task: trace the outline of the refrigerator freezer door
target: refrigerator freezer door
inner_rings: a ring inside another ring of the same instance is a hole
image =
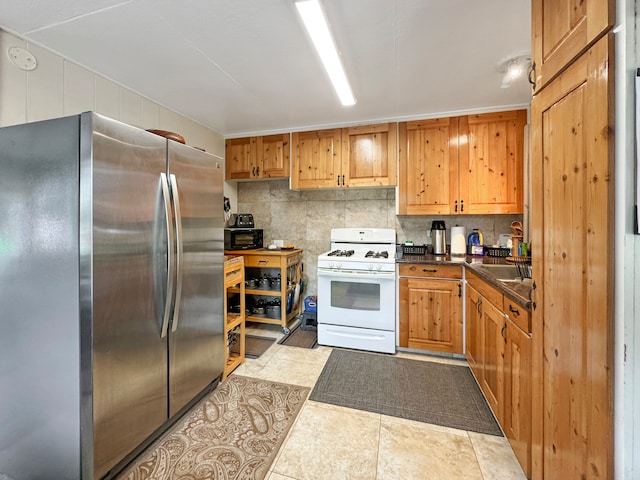
[[[82,281],[92,277],[92,283],[81,281],[81,285],[93,285],[93,289],[81,287],[81,300],[83,337],[88,338],[86,328],[91,324],[93,343],[93,384],[83,385],[83,395],[93,394],[93,441],[94,471],[89,478],[100,478],[167,420],[167,338],[161,338],[162,310],[157,298],[158,288],[166,295],[166,223],[160,175],[166,168],[166,140],[158,136],[94,114],[82,114],[80,186],[82,199],[80,215],[81,251],[80,265]],[[84,362],[82,378],[90,378],[85,370],[92,366]],[[84,450],[90,443],[82,441]]]
[[[33,479],[51,478],[70,480],[80,477],[80,399],[78,277],[78,174],[79,116],[0,129],[0,322],[2,329],[0,336],[0,478]]]
[[[168,140],[169,177],[176,176],[172,184],[173,194],[178,196],[179,211],[175,217],[181,219],[182,247],[180,273],[176,288],[181,285],[181,298],[176,307],[179,320],[174,331],[169,334],[169,376],[170,416],[176,414],[199,393],[221,375],[224,365],[223,308],[223,179],[222,158]]]

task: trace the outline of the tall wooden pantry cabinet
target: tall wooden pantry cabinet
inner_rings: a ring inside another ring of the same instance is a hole
[[[609,30],[615,17],[614,3],[608,0],[580,2],[569,0],[532,0],[533,42],[538,81],[531,107],[532,129],[532,223],[531,242],[533,250],[534,307],[532,318],[532,348],[533,370],[532,397],[532,478],[536,480],[595,479],[613,478],[613,225],[614,219],[613,142],[613,35]]]

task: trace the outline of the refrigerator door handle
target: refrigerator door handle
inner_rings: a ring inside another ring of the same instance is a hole
[[[173,241],[174,237],[173,226],[171,211],[171,203],[168,179],[166,173],[161,173],[160,175],[167,230],[167,257],[168,267],[166,289],[166,296],[162,323],[161,328],[161,338],[164,338],[167,334],[172,305],[172,301],[175,273],[175,263],[173,257],[174,246]]]
[[[183,249],[181,212],[179,198],[179,190],[176,177],[174,174],[170,174],[170,185],[172,193],[174,212],[176,248],[176,286],[173,317],[172,324],[172,332],[177,331],[182,290],[182,265]]]

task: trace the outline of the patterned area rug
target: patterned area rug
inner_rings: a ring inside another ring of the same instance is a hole
[[[259,480],[264,479],[279,449],[303,404],[309,392],[310,388],[272,382],[235,375],[231,375],[159,440],[130,467],[116,478],[123,480],[172,480],[177,479],[200,480]]]

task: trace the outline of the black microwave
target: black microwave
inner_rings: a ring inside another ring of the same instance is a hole
[[[263,247],[263,229],[247,228],[224,228],[224,246],[225,250],[241,250],[261,248]]]

